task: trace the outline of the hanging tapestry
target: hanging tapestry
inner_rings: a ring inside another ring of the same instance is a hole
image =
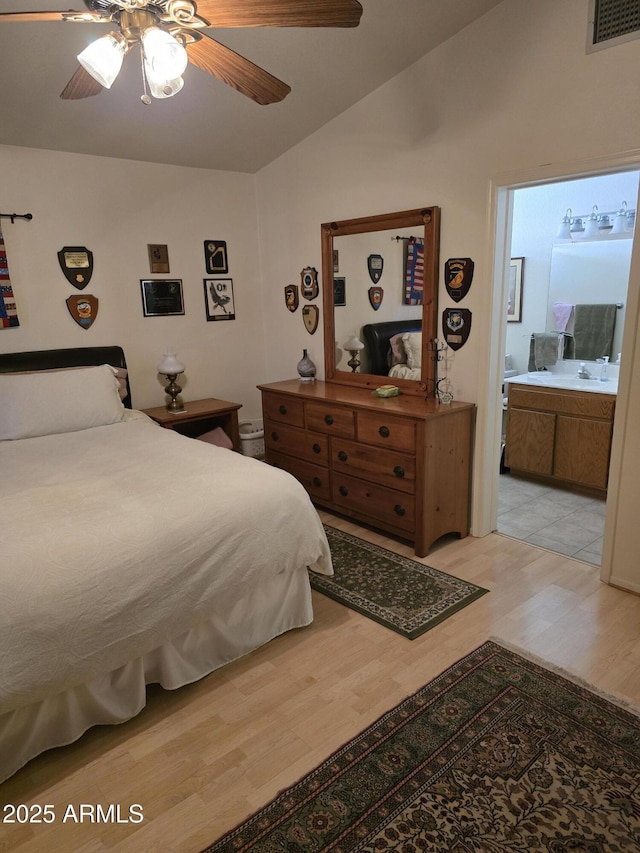
[[[423,299],[424,244],[423,239],[411,238],[406,243],[405,278],[404,304],[411,305],[423,305]]]
[[[19,324],[13,292],[10,280],[4,240],[0,231],[0,328],[18,327]]]

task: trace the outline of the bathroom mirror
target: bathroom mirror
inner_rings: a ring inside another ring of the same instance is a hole
[[[554,304],[561,303],[570,305],[607,303],[619,305],[616,315],[611,358],[615,359],[622,350],[622,339],[633,241],[629,239],[618,239],[609,237],[597,241],[557,244],[552,247],[552,251],[547,309],[546,331],[555,331],[559,328],[557,319],[554,315]],[[573,332],[573,316],[571,316],[564,331]]]
[[[437,296],[439,256],[440,210],[437,206],[421,208],[354,219],[323,223],[321,227],[324,330],[325,379],[330,382],[373,388],[389,383],[399,386],[404,393],[434,395],[435,364],[428,344],[437,337]],[[386,359],[389,337],[390,322],[398,330],[422,330],[422,351],[413,360],[412,379],[389,377]],[[407,304],[405,275],[408,252],[411,261],[421,240],[424,245],[421,304]],[[357,352],[356,360],[361,363],[354,369],[348,363],[352,354],[345,346],[354,335],[366,346]],[[373,327],[366,339],[363,330],[365,326]]]

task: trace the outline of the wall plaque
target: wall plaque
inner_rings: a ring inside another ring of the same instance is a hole
[[[93,270],[93,254],[85,247],[64,247],[57,254],[60,266],[67,280],[76,288],[82,290],[87,286],[91,278]]]
[[[74,295],[67,298],[66,303],[69,311],[74,321],[84,329],[88,329],[96,319],[98,311],[98,298],[92,295]]]

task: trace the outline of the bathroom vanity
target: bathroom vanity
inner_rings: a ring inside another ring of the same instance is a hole
[[[617,381],[601,382],[548,373],[516,376],[508,381],[508,401],[505,462],[513,474],[568,487],[573,487],[600,496],[606,495],[617,386]]]

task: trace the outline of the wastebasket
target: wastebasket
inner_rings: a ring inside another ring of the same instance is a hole
[[[263,419],[254,419],[252,420],[241,420],[239,423],[239,429],[242,454],[250,457],[263,459],[265,454],[264,431]]]

